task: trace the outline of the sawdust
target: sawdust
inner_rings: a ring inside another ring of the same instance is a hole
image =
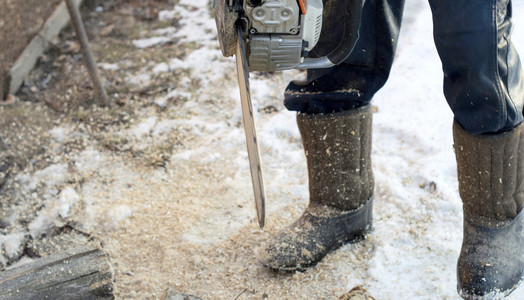
[[[358,286],[354,288],[349,292],[343,295],[338,299],[342,300],[374,300],[376,299],[368,295],[366,290],[360,286]]]
[[[133,47],[131,41],[171,27],[177,28],[179,18],[160,20],[154,16],[164,9],[173,9],[169,1],[128,2],[112,1],[95,4],[83,12],[93,48],[109,93],[120,106],[102,109],[93,105],[93,90],[81,63],[78,46],[70,29],[63,34],[60,41],[40,61],[38,68],[30,75],[18,96],[23,101],[13,106],[0,108],[4,114],[22,107],[24,117],[5,124],[13,134],[24,128],[24,120],[41,120],[27,113],[39,106],[49,117],[42,120],[50,120],[39,131],[24,138],[29,144],[36,137],[40,150],[24,156],[27,162],[10,168],[2,192],[4,199],[1,209],[2,233],[7,234],[32,228],[41,233],[30,238],[28,232],[17,254],[6,261],[10,265],[23,256],[36,258],[64,248],[74,242],[98,241],[109,254],[115,269],[115,294],[118,299],[158,299],[168,290],[175,290],[207,299],[312,299],[337,298],[348,291],[343,279],[345,273],[337,271],[345,254],[359,256],[372,246],[367,242],[345,248],[349,251],[329,254],[317,271],[284,275],[270,272],[258,260],[258,252],[275,233],[305,210],[306,199],[287,190],[268,190],[268,198],[283,200],[280,208],[271,213],[271,220],[263,232],[256,224],[245,146],[236,136],[242,134],[237,102],[231,100],[230,91],[237,89],[230,75],[234,73],[234,64],[225,63],[227,75],[215,82],[203,83],[191,70],[184,68],[165,73],[154,73],[155,66],[184,58],[203,46],[174,39],[169,43],[142,49]],[[65,217],[60,215],[42,228],[35,227],[40,212],[53,211],[57,194],[66,189],[72,190],[77,200]],[[262,100],[260,112],[270,118],[274,112],[283,109],[279,93],[287,80],[279,77],[271,79],[275,86],[274,94]],[[294,151],[301,151],[300,140],[283,131],[277,135]],[[295,175],[297,187],[288,188],[304,190],[306,172],[302,155],[302,172]],[[224,125],[235,139],[223,142],[223,133],[213,133]],[[275,179],[283,175],[269,163],[266,177]],[[148,80],[131,82],[143,74],[151,74]],[[260,147],[268,153],[275,150],[263,143]],[[34,201],[20,201],[14,210],[16,199],[34,199]],[[198,7],[184,6],[190,13]],[[62,179],[49,182],[50,175]],[[263,73],[256,75],[266,81]],[[36,184],[27,186],[27,180]]]

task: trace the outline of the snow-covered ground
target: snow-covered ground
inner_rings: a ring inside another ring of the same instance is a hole
[[[379,110],[374,116],[374,146],[372,154],[376,179],[375,229],[362,244],[345,246],[329,256],[317,267],[303,274],[276,277],[266,273],[254,257],[246,258],[249,265],[236,265],[243,262],[226,260],[222,262],[258,275],[244,274],[255,291],[262,290],[273,298],[333,298],[361,284],[377,299],[457,299],[455,274],[456,260],[460,249],[462,220],[461,203],[457,190],[455,158],[453,152],[451,131],[452,115],[442,94],[442,75],[440,62],[433,44],[431,14],[427,3],[422,0],[408,0],[396,61],[388,83],[376,96],[373,103]],[[224,190],[233,187],[240,193],[224,200],[240,203],[236,207],[206,212],[205,219],[191,227],[180,236],[189,243],[215,245],[227,240],[240,238],[236,235],[248,228],[253,233],[241,236],[249,241],[249,247],[262,247],[266,237],[281,228],[300,213],[308,198],[304,160],[294,119],[294,113],[283,110],[280,101],[283,88],[290,79],[301,75],[293,71],[269,78],[252,75],[252,95],[256,111],[269,104],[280,109],[276,114],[256,114],[268,193],[267,208],[267,227],[263,234],[254,227],[254,211],[252,203],[244,204],[250,193],[245,153],[237,151],[244,141],[241,128],[225,126],[226,119],[216,118],[214,124],[205,119],[207,115],[193,104],[198,111],[192,119],[203,139],[203,148],[191,150],[192,155],[180,154],[175,157],[192,160],[199,160],[203,163],[219,160],[228,161],[239,170],[222,182]],[[225,72],[232,72],[233,61],[221,59],[214,63],[209,63],[209,58],[220,54],[207,48],[202,48],[184,63],[198,66],[195,72],[207,82],[215,80]],[[524,26],[518,21],[524,17],[524,4],[515,2],[516,33],[514,39],[518,48],[524,49]],[[205,26],[213,27],[209,20],[204,26],[188,19],[185,31],[189,32],[187,39],[209,37],[212,47],[212,34],[205,36]],[[236,103],[238,97],[236,87],[229,82],[227,92]],[[233,120],[239,123],[240,115],[239,105],[233,104]],[[524,289],[520,288],[512,295],[512,299],[524,298]],[[198,6],[205,4],[205,0],[186,2]],[[264,282],[271,281],[271,291],[264,290]],[[213,285],[213,281],[229,276],[222,274],[207,283]],[[238,154],[231,156],[232,146]]]
[[[59,160],[44,170],[31,174],[24,173],[14,179],[25,189],[20,192],[37,198],[34,190],[44,182],[44,209],[28,228],[35,237],[64,220],[74,220],[80,228],[102,240],[115,265],[118,298],[158,298],[168,288],[210,299],[336,299],[356,286],[362,286],[376,299],[457,299],[455,269],[462,238],[462,206],[457,190],[456,167],[451,134],[452,115],[443,96],[441,65],[433,43],[431,14],[426,0],[408,0],[396,59],[389,81],[374,99],[373,165],[376,181],[374,217],[374,230],[363,242],[343,246],[307,272],[283,275],[269,272],[257,261],[257,250],[263,248],[269,237],[298,217],[307,204],[308,196],[306,166],[294,113],[284,110],[281,100],[284,89],[288,81],[304,76],[300,71],[288,71],[272,75],[250,74],[267,194],[267,217],[265,230],[258,229],[252,195],[241,115],[234,60],[222,57],[216,39],[216,31],[207,0],[182,0],[174,9],[158,14],[163,21],[182,16],[179,30],[161,29],[132,42],[137,48],[146,50],[176,39],[178,45],[191,44],[195,49],[186,57],[148,66],[128,80],[135,85],[144,85],[156,75],[183,69],[188,76],[176,84],[177,88],[151,100],[155,105],[142,108],[132,127],[114,133],[115,139],[127,139],[144,152],[176,137],[182,146],[175,147],[162,168],[141,168],[124,155],[115,155],[95,144],[80,153],[68,157],[69,165]],[[58,126],[49,132],[58,146],[74,139],[86,139],[86,128]],[[515,44],[524,54],[524,2],[514,1]],[[0,239],[7,251],[16,252],[21,232]],[[519,288],[508,299],[524,299],[524,288]],[[83,178],[81,185],[68,184],[70,175]],[[263,107],[275,107],[277,112],[265,113]]]

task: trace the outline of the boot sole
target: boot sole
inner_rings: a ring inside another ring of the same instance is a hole
[[[520,286],[524,277],[524,273],[523,273],[520,280],[515,285],[512,289],[504,291],[505,292],[494,292],[484,295],[481,296],[477,295],[473,295],[465,293],[463,290],[458,289],[458,293],[461,298],[468,300],[497,300],[505,298],[508,296]]]

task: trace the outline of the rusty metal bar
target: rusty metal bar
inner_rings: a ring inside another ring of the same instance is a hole
[[[102,84],[99,76],[97,71],[95,59],[92,53],[87,36],[83,22],[81,18],[80,13],[78,7],[74,4],[73,0],[65,0],[71,18],[71,22],[75,31],[76,35],[81,47],[86,67],[93,83],[96,91],[98,93],[100,105],[103,106],[110,106],[110,101]]]

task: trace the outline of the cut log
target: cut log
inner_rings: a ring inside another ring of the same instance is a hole
[[[83,247],[78,249],[69,250],[53,255],[37,259],[31,262],[15,268],[0,272],[0,299],[114,299],[113,292],[113,269],[106,254],[98,249]]]

